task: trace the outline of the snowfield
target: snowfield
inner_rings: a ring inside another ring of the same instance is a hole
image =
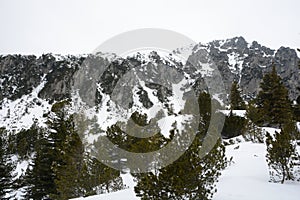
[[[249,142],[243,142],[237,144],[226,146],[226,154],[229,159],[232,157],[232,162],[222,173],[217,184],[217,192],[214,196],[213,200],[268,200],[266,199],[275,200],[300,200],[300,182],[286,182],[283,184],[269,182],[269,174],[265,156],[266,154],[266,148],[265,144],[261,144]],[[128,175],[126,175],[124,179],[129,188],[124,190],[112,193],[99,195],[83,198],[78,198],[75,200],[133,200],[140,199],[136,197],[133,189],[134,185],[132,181],[128,181]],[[270,131],[271,127],[267,130]]]
[[[214,196],[213,200],[265,200],[269,199],[274,200],[299,200],[300,196],[300,182],[285,182],[284,184],[276,183],[269,183],[269,174],[265,156],[266,154],[266,148],[265,144],[258,144],[250,142],[245,142],[239,144],[231,145],[226,147],[226,154],[229,158],[233,156],[233,163],[223,171],[221,176],[217,185],[218,192]]]
[[[133,200],[140,199],[136,197],[134,192],[133,189],[129,188],[127,189],[111,193],[99,195],[90,196],[85,198],[78,198],[72,200]]]

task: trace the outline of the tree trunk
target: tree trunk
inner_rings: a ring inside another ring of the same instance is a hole
[[[282,166],[282,177],[281,184],[283,184],[285,180],[286,172],[285,168],[286,167]]]

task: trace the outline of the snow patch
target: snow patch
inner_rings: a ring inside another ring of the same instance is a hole
[[[177,57],[181,57],[184,59],[181,59],[181,60],[184,66],[186,63],[186,58],[187,60],[189,56],[193,53],[193,49],[195,45],[196,44],[191,44],[185,47],[178,48],[172,52],[173,54],[179,56]]]
[[[129,189],[122,190],[115,192],[100,195],[96,195],[83,198],[85,197],[83,197],[72,199],[73,200],[124,200],[137,200],[141,198],[136,197],[133,189],[127,188]]]
[[[219,110],[219,112],[220,112],[226,115],[227,116],[229,116],[230,112],[232,111],[233,115],[243,117],[247,116],[246,115],[246,110]]]
[[[3,100],[0,111],[0,127],[4,127],[8,130],[17,132],[23,129],[29,129],[35,122],[41,127],[45,127],[46,120],[43,116],[44,114],[49,112],[51,108],[51,104],[48,102],[38,97],[38,93],[42,90],[46,82],[43,76],[42,83],[33,90],[30,94],[24,95],[18,99],[13,101],[6,98]]]
[[[200,69],[199,69],[194,73],[196,74],[200,74],[206,76],[212,76],[212,74],[214,70],[211,66],[211,64],[207,63],[201,63],[199,60]]]
[[[237,74],[241,74],[242,69],[243,67],[244,57],[239,57],[241,56],[237,53],[235,52],[231,52],[233,53],[227,54],[228,58],[229,68],[233,73]]]
[[[175,84],[172,84],[172,91],[173,95],[170,97],[168,99],[170,103],[173,107],[173,110],[175,113],[179,113],[182,109],[183,111],[186,102],[183,98],[185,92],[190,91],[190,87],[188,90],[183,90],[184,86],[188,84],[188,81],[186,79],[182,79],[179,83]]]
[[[271,136],[274,137],[276,133],[277,132],[281,132],[281,129],[268,127],[262,127],[262,130],[265,136],[267,132],[270,133]]]
[[[188,115],[182,115],[178,116],[172,115],[163,118],[158,121],[158,126],[160,127],[161,131],[161,133],[165,136],[163,137],[169,138],[170,134],[170,130],[174,129],[175,127],[179,132],[179,134],[183,133],[181,132],[186,128],[182,125],[188,123],[189,120],[191,120],[192,116]]]
[[[223,94],[214,94],[213,93],[212,98],[218,101],[221,105],[222,106],[224,106],[225,105],[221,97],[219,97]]]
[[[136,182],[134,182],[134,179],[130,173],[125,173],[127,174],[121,174],[121,176],[123,183],[125,186],[126,187],[133,189],[136,185]]]

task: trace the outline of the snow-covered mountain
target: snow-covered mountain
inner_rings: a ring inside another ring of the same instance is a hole
[[[235,38],[224,40],[217,40],[204,44],[199,43],[199,44],[195,46],[188,52],[188,48],[180,48],[174,51],[177,54],[183,53],[185,55],[190,52],[190,58],[191,63],[197,63],[201,56],[201,51],[206,50],[212,60],[216,65],[222,76],[226,89],[230,89],[231,84],[233,80],[238,81],[245,97],[250,97],[257,94],[260,82],[264,74],[265,73],[270,71],[273,65],[276,66],[277,71],[282,78],[285,84],[289,89],[291,98],[294,99],[299,95],[299,90],[298,92],[295,85],[299,85],[299,74],[298,63],[299,59],[295,50],[285,47],[281,47],[277,50],[271,49],[262,45],[255,41],[249,43],[242,37],[235,37]]]
[[[12,130],[28,129],[34,121],[43,122],[43,114],[48,113],[51,106],[54,102],[69,98],[74,98],[74,91],[71,86],[79,85],[79,96],[89,105],[100,105],[101,113],[106,116],[100,123],[107,126],[119,119],[126,120],[135,110],[145,113],[151,118],[157,114],[158,110],[163,109],[166,116],[175,116],[181,109],[175,106],[184,104],[183,96],[192,88],[196,95],[199,91],[208,89],[212,96],[222,104],[226,99],[233,80],[238,81],[242,90],[242,94],[246,99],[254,96],[257,92],[264,73],[270,71],[274,64],[288,89],[291,99],[295,100],[299,95],[299,91],[295,87],[300,84],[298,63],[299,59],[294,49],[282,47],[276,51],[254,42],[248,44],[242,36],[230,39],[213,41],[207,44],[200,43],[195,46],[180,47],[171,53],[151,52],[141,52],[125,58],[118,57],[112,54],[99,53],[95,55],[66,56],[47,54],[40,56],[10,55],[0,56],[0,125]],[[126,107],[127,112],[120,112],[120,107],[112,106],[113,100]],[[134,79],[133,76],[142,77],[147,81]],[[188,58],[187,62],[183,60],[179,56]],[[127,77],[131,82],[124,81]],[[222,75],[217,79],[217,74]],[[212,86],[217,91],[212,91]],[[159,82],[164,79],[164,83]]]
[[[239,82],[244,98],[248,100],[257,94],[262,77],[267,72],[275,65],[277,70],[289,92],[290,99],[295,100],[300,94],[296,87],[300,84],[298,63],[299,59],[295,50],[285,47],[274,50],[261,45],[256,42],[248,43],[241,37],[213,41],[207,44],[200,43],[195,46],[180,47],[171,52],[151,51],[136,52],[125,57],[100,52],[94,55],[70,55],[64,56],[60,55],[46,54],[39,57],[22,55],[0,55],[0,128],[4,127],[10,133],[16,133],[24,129],[29,129],[34,123],[41,127],[46,127],[47,116],[52,113],[51,108],[55,102],[70,99],[73,106],[68,112],[82,112],[92,120],[96,116],[100,131],[96,135],[86,134],[86,142],[91,144],[113,124],[120,123],[121,127],[125,124],[130,124],[130,119],[136,112],[147,116],[146,123],[152,125],[151,128],[159,130],[167,139],[175,125],[178,131],[183,131],[192,114],[197,112],[190,99],[197,96],[203,90],[209,91],[218,109],[223,109],[227,104],[228,93],[234,80]],[[231,146],[227,147],[229,157],[239,151],[239,155],[246,154],[253,163],[257,161],[259,169],[266,164],[262,161],[266,150],[257,144],[256,153],[249,149],[249,144],[240,144],[240,150],[234,150]],[[226,196],[226,184],[232,185],[231,174],[227,176],[225,170],[218,187]],[[18,162],[16,157],[17,166],[16,173],[23,174],[31,160]],[[239,170],[246,170],[243,158],[237,157],[235,163],[242,166]],[[215,199],[243,199],[238,193],[236,197],[220,196],[216,195]],[[267,175],[263,174],[253,174],[254,182],[261,178],[266,179]],[[133,190],[127,190],[116,193],[122,195],[133,195]],[[291,190],[299,185],[288,186],[285,191]],[[234,165],[228,167],[228,173]],[[262,184],[262,188],[271,186]],[[104,197],[109,199],[110,195]]]

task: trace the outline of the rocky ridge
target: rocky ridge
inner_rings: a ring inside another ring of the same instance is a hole
[[[185,48],[190,53],[186,64],[175,57],[184,53],[180,48],[167,55],[162,55],[158,52],[152,52],[148,54],[138,53],[133,56],[124,58],[116,57],[108,57],[100,53],[96,55],[66,56],[47,54],[37,57],[32,55],[28,56],[22,55],[0,55],[0,126],[8,126],[14,118],[16,125],[22,119],[29,113],[28,109],[18,109],[29,104],[31,108],[40,108],[34,118],[42,118],[43,114],[49,112],[49,106],[54,102],[69,98],[75,93],[71,86],[80,86],[79,95],[90,105],[98,105],[101,109],[106,103],[106,110],[100,111],[109,113],[112,109],[108,109],[112,104],[106,98],[113,98],[127,107],[151,114],[155,105],[160,105],[169,115],[176,114],[174,104],[171,99],[174,97],[176,86],[180,92],[192,86],[197,94],[201,90],[205,90],[217,87],[216,91],[221,91],[223,82],[225,90],[218,94],[213,94],[213,98],[226,99],[226,91],[229,91],[234,80],[238,81],[242,90],[243,97],[247,100],[251,99],[257,94],[262,77],[267,72],[275,65],[278,72],[289,91],[290,99],[295,100],[299,95],[297,88],[300,84],[298,64],[299,60],[295,50],[285,47],[274,50],[261,45],[255,41],[250,44],[241,36],[225,40],[216,40],[206,44],[199,44]],[[133,75],[140,75],[147,79],[147,82],[135,79]],[[127,75],[127,82],[120,86],[120,80]],[[217,72],[222,76],[215,79]],[[163,84],[156,81],[157,80],[165,80]],[[28,128],[25,124],[22,128]],[[32,118],[31,123],[36,120]],[[182,77],[176,74],[180,73]]]

